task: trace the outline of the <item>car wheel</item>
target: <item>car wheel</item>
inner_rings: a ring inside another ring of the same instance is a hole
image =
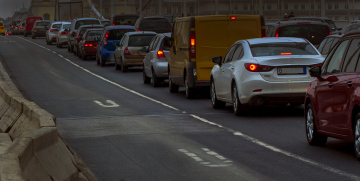
[[[239,99],[237,87],[237,86],[234,82],[233,87],[232,95],[233,103],[233,110],[234,114],[238,116],[241,115],[246,112],[246,108],[245,105],[242,105]]]
[[[76,57],[77,55],[77,51],[75,50],[77,50],[75,46],[73,49],[73,53]]]
[[[26,34],[25,32],[24,37],[27,37],[27,33]]]
[[[70,52],[73,53],[74,52],[74,48],[71,44],[70,42]]]
[[[311,103],[309,103],[306,109],[306,113],[305,120],[306,120],[305,124],[306,128],[306,132],[307,140],[310,145],[322,145],[326,144],[327,138],[326,136],[322,136],[318,134],[315,121],[315,115],[313,107]]]
[[[151,82],[151,78],[149,76],[148,78],[145,72],[145,68],[143,71],[143,83],[145,84],[149,84]]]
[[[194,98],[195,94],[195,90],[194,88],[190,88],[189,85],[188,80],[188,76],[186,73],[185,78],[185,91],[186,97],[187,99],[191,99]]]
[[[169,89],[170,93],[177,93],[179,89],[179,86],[173,83],[172,82],[170,74],[170,70],[169,72],[169,76],[168,80],[169,84]]]
[[[98,57],[98,56],[97,52],[95,58],[98,66],[99,64],[100,66],[100,61]]]
[[[71,47],[68,42],[67,46],[68,44],[68,52],[71,52]]]
[[[128,66],[124,65],[123,61],[121,59],[121,71],[123,72],[127,72],[128,70]]]
[[[87,56],[86,55],[82,55],[81,53],[81,58],[82,60],[86,60],[87,58]]]
[[[355,119],[354,132],[354,150],[357,158],[360,160],[360,113],[358,113]]]
[[[35,36],[32,36],[32,39],[35,39]]]
[[[215,109],[220,109],[225,107],[226,106],[226,102],[219,101],[216,97],[216,93],[214,81],[212,79],[211,81],[211,85],[210,85],[211,87],[210,94],[212,106]]]
[[[114,56],[115,66],[115,70],[120,70],[121,68],[122,67],[118,64],[115,54]]]
[[[152,70],[152,79],[151,77],[152,81],[152,86],[155,87],[159,87],[161,84],[161,80],[158,78],[157,77],[153,69]]]
[[[100,58],[100,64],[103,68],[104,67],[106,63],[105,64],[105,59],[104,61],[101,55],[100,56],[99,60]]]

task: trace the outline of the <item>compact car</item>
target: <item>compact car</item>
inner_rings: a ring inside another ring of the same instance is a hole
[[[0,35],[1,33],[4,37],[6,33],[5,32],[5,27],[3,22],[1,20],[0,23]]]
[[[134,32],[135,28],[132,26],[123,25],[120,25],[116,26],[111,26],[105,27],[101,36],[98,43],[97,51],[96,56],[97,64],[103,66],[108,62],[115,62],[114,56],[114,52],[116,48],[116,46],[120,41],[125,33],[130,32]]]
[[[67,45],[68,43],[68,39],[69,41],[68,36],[69,30],[71,23],[69,22],[63,22],[61,25],[60,29],[57,34],[56,38],[57,40],[56,39],[57,46],[58,48],[62,48],[63,45]]]
[[[63,22],[53,22],[48,25],[50,26],[45,27],[46,31],[46,41],[48,45],[51,45],[54,41],[55,43],[57,39],[57,35],[61,27],[62,23]]]
[[[74,50],[74,45],[77,37],[76,36],[78,28],[83,25],[101,25],[101,21],[95,18],[76,18],[71,21],[71,25],[70,26],[68,36],[68,50],[69,52],[73,52]]]
[[[219,56],[213,58],[213,62],[217,64],[213,67],[210,77],[210,88],[211,101],[213,108],[223,108],[227,102],[233,105],[233,110],[236,115],[240,115],[246,112],[249,106],[274,105],[280,104],[283,105],[289,103],[296,106],[301,105],[304,101],[306,91],[312,78],[308,72],[309,68],[316,66],[322,63],[324,58],[310,42],[304,39],[298,38],[282,37],[284,38],[262,38],[250,39],[238,41],[232,45],[223,59]]]
[[[160,86],[162,80],[168,79],[168,64],[170,45],[169,39],[172,35],[169,33],[165,33],[163,34],[159,34],[154,37],[150,44],[148,48],[147,47],[143,47],[143,51],[147,52],[146,53],[143,63],[144,68],[143,69],[143,81],[145,84],[149,84],[151,82],[154,87],[156,87]]]
[[[155,37],[157,33],[153,32],[148,32],[142,31],[144,32],[131,32],[125,33],[120,42],[117,46],[115,52],[115,63],[116,69],[121,69],[123,73],[127,71],[129,66],[143,66],[143,60],[145,56],[146,53],[140,50],[144,47],[148,47],[150,44],[151,40]]]
[[[359,91],[360,85],[360,64],[359,57],[360,31],[355,31],[344,35],[335,45],[326,58],[322,66],[317,66],[310,69],[310,75],[315,78],[311,82],[306,93],[305,100],[305,124],[307,141],[311,145],[325,145],[328,137],[336,138],[354,143],[355,156],[360,160],[360,95]]]
[[[45,26],[46,28],[50,23],[50,21],[46,20],[38,20],[36,21],[35,22],[33,28],[31,31],[32,39],[35,39],[37,37],[45,37],[46,35],[46,30]]]
[[[104,26],[102,25],[83,25],[79,27],[76,34],[76,41],[74,41],[74,52],[73,50],[74,55],[76,55],[80,57],[79,52],[79,43],[82,39],[83,34],[89,29],[93,29],[104,28]]]
[[[84,61],[87,57],[91,56],[95,56],[96,54],[96,49],[98,44],[98,40],[97,42],[96,39],[100,39],[103,29],[102,28],[100,29],[87,29],[79,43],[79,58],[82,58]]]

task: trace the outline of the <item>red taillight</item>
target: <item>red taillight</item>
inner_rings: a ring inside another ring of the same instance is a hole
[[[137,30],[139,32],[142,30]]]
[[[107,43],[107,40],[109,36],[110,31],[108,31],[105,36],[104,41],[103,39],[103,43],[106,47]]]
[[[114,26],[114,22],[112,25]]]
[[[292,53],[280,53],[280,55],[292,55]]]
[[[64,34],[68,34],[68,32],[66,31],[61,32],[62,36]]]
[[[32,28],[35,30],[36,30],[36,27]]]
[[[279,28],[276,30],[275,37],[279,37]]]
[[[126,47],[124,51],[124,55],[131,55],[130,50],[129,52],[128,47]]]
[[[14,27],[13,25],[12,28]]]
[[[81,36],[79,34],[77,41],[80,42],[81,40]]]
[[[73,36],[76,36],[76,32],[72,32],[71,35],[71,36],[75,37]]]
[[[328,27],[329,35],[333,34],[332,33],[330,27],[328,25],[327,29]]]
[[[92,44],[84,44],[85,47],[92,47],[94,45]]]
[[[230,17],[231,20],[235,20],[237,18],[235,17]]]
[[[267,72],[272,70],[273,68],[274,70],[274,67],[262,65],[249,63],[245,63],[244,65],[247,70],[251,72]]]
[[[23,29],[23,27],[20,28]]]
[[[163,51],[161,50],[160,49],[157,53],[157,57],[160,58],[164,58],[165,56]]]
[[[190,37],[190,56],[192,57],[196,57],[196,53],[195,42],[195,32],[191,32]]]
[[[50,32],[54,32],[56,30],[54,29],[50,29]]]
[[[4,29],[4,27],[0,27],[0,29]]]

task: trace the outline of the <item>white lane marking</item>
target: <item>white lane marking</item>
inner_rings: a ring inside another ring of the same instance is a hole
[[[331,167],[311,160],[282,150],[256,139],[249,136],[245,135],[240,132],[235,131],[231,129],[224,127],[223,126],[209,121],[205,119],[192,114],[189,114],[193,117],[208,124],[216,126],[225,130],[232,133],[237,136],[240,136],[260,146],[267,148],[271,150],[293,158],[311,165],[319,167],[330,172],[344,176],[354,180],[360,180],[360,177]],[[156,100],[136,92],[129,89],[116,83],[111,81],[104,78],[103,77],[91,72],[88,70],[74,63],[70,60],[66,58],[63,58],[67,61],[77,67],[78,67],[94,76],[95,76],[107,82],[125,90],[133,93],[139,96],[160,104],[164,106],[174,110],[178,111],[180,110],[176,108]],[[37,45],[37,44],[31,41],[24,39],[25,40],[34,44]],[[22,39],[24,38],[19,37]]]
[[[58,52],[53,51],[51,52],[56,54]]]
[[[106,100],[106,101],[109,105],[102,104],[100,101],[95,100],[94,102],[103,107],[109,108],[118,107],[119,107],[119,105],[115,103],[116,102],[110,100]]]
[[[222,161],[228,164],[213,164],[210,162],[204,161],[204,159],[197,155],[188,151],[185,149],[179,149],[177,150],[185,154],[193,159],[197,162],[199,162],[199,164],[204,165],[208,167],[224,167],[233,165],[229,163],[233,162],[229,160],[227,161],[229,162],[224,161]],[[204,150],[209,150],[211,152],[216,154],[211,154],[215,156],[215,155],[220,156],[217,153],[213,152],[206,148],[203,148],[203,150],[206,149]],[[218,158],[221,160],[223,160],[222,158],[226,159],[225,158],[221,156],[219,157],[221,158],[217,157]]]
[[[343,176],[347,177],[354,180],[360,180],[360,178],[356,175],[349,173],[343,171],[317,162],[300,156],[283,150],[275,147],[250,136],[244,134],[240,132],[233,130],[232,129],[223,127],[223,126],[216,123],[211,122],[205,119],[192,114],[189,114],[193,117],[199,120],[204,122],[224,129],[229,132],[233,133],[234,135],[243,137],[243,138],[256,144],[263,147],[275,152],[280,153],[287,156],[295,159],[323,169],[330,172]]]

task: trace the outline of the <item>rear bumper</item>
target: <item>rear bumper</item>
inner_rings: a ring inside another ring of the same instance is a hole
[[[106,61],[107,62],[115,62],[114,59],[114,51],[108,51],[107,49],[103,48],[102,47],[101,55],[102,59]]]
[[[84,55],[89,56],[95,56],[96,54],[96,48],[83,48]]]
[[[145,56],[143,55],[124,55],[123,63],[126,65],[131,66],[143,66],[143,61]]]
[[[155,73],[158,78],[168,78],[168,62],[157,62],[153,64],[153,68]]]
[[[254,96],[247,102],[250,105],[254,105],[273,104],[283,104],[290,103],[303,104],[304,102],[305,97],[306,93],[287,93],[285,94],[265,94]]]

